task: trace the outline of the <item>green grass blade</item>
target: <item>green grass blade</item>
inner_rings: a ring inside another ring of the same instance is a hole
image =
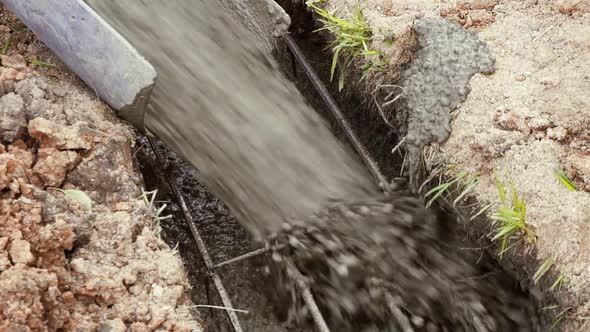
[[[330,78],[330,82],[334,81],[333,80],[334,75],[336,67],[338,60],[339,55],[342,48],[337,46],[334,53],[331,67]]]
[[[437,192],[442,190],[446,190],[451,184],[450,182],[445,182],[447,183],[443,183],[428,191],[425,195],[425,197],[427,197]]]
[[[555,261],[555,257],[549,257],[542,263],[534,274],[533,276],[533,280],[535,284],[538,284],[542,277],[550,270],[553,265]]]
[[[469,220],[472,221],[488,210],[489,208],[493,206],[493,203],[490,203],[480,209],[476,214],[472,216]]]
[[[504,206],[507,206],[506,195],[505,188],[501,181],[500,181],[498,176],[495,170],[494,171],[494,178],[499,194],[501,201]]]
[[[509,237],[504,237],[502,240],[501,244],[500,253],[503,253],[507,251],[508,249],[507,250],[508,245]],[[498,255],[501,257],[504,255],[502,254]]]
[[[475,178],[475,180],[470,181],[464,188],[460,195],[454,200],[453,205],[454,207],[459,202],[476,187],[478,183],[477,178]]]
[[[428,192],[425,196],[426,197],[430,194],[435,193],[434,195],[429,201],[426,205],[426,207],[430,207],[434,202],[435,201],[444,194],[447,189],[451,186],[451,183],[445,183]],[[438,190],[434,190],[438,188],[440,189]]]
[[[578,189],[574,182],[567,175],[564,171],[560,170],[556,170],[555,172],[554,170],[554,174],[561,183],[569,190],[573,192],[579,191],[578,190]]]
[[[378,51],[366,50],[367,51],[363,51],[362,54],[366,56],[378,55],[382,53]]]
[[[548,332],[550,332],[556,329],[564,318],[565,318],[567,311],[571,308],[566,308],[559,314],[557,318],[550,327],[549,326]]]
[[[559,305],[549,305],[544,307],[543,306],[542,311],[549,311],[554,310],[559,308]]]
[[[557,287],[558,291],[562,288],[561,287],[562,283],[563,285],[564,276],[565,275],[561,274],[560,275],[552,285],[550,286],[549,291],[554,291]]]
[[[29,60],[28,62],[32,64],[44,67],[52,68],[56,68],[56,66],[52,64],[46,62],[35,60]]]
[[[372,37],[372,31],[366,22],[359,7],[357,7],[355,13],[348,21],[337,17],[316,5],[317,1],[308,1],[307,4],[312,9],[320,16],[319,20],[324,26],[316,31],[328,30],[334,37],[334,41],[330,43],[334,53],[331,66],[330,77],[330,81],[332,82],[338,66],[340,65],[338,85],[339,91],[343,91],[346,70],[355,59],[357,57],[362,55],[367,56],[376,55],[380,54],[380,52],[369,49],[368,44]],[[361,78],[361,82],[366,76],[365,72]]]
[[[67,197],[79,203],[83,206],[88,210],[92,210],[92,200],[83,191],[71,189],[67,189],[51,188],[58,191],[65,195]]]
[[[2,54],[5,55],[6,55],[11,45],[12,37],[13,36],[9,36],[7,40],[3,46],[2,49]]]
[[[499,228],[499,229],[496,234],[492,239],[494,241],[502,238],[503,239],[507,238],[514,233],[517,229],[513,224],[506,224]]]
[[[521,240],[516,241],[511,245],[508,247],[507,248],[505,244],[503,250],[502,247],[498,254],[499,257],[503,257],[504,254],[519,244],[523,242],[523,239],[519,239]],[[506,245],[508,240],[506,238]],[[504,240],[503,243],[504,245]]]
[[[362,82],[373,69],[371,65],[368,63],[364,65],[363,64],[362,70],[362,74],[360,80],[359,78],[359,82]]]

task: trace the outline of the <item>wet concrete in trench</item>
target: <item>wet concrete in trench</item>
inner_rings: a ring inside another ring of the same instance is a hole
[[[258,248],[231,214],[223,202],[211,195],[198,179],[198,171],[181,160],[161,142],[157,142],[156,146],[165,163],[163,171],[176,181],[176,185],[184,197],[214,263],[219,263]],[[189,229],[164,180],[155,173],[156,160],[145,138],[139,137],[137,143],[137,155],[148,190],[159,189],[158,199],[166,201],[170,206],[168,213],[174,217],[161,223],[163,238],[172,247],[177,245],[193,286],[193,299],[196,304],[222,305],[214,286],[207,276],[206,269]],[[259,257],[227,266],[219,271],[235,308],[249,310],[249,314],[238,314],[244,330],[260,332],[304,331],[294,327],[287,328],[275,315],[273,306],[264,293],[269,292],[267,278],[264,273],[265,257]],[[399,176],[403,158],[399,154],[391,155],[391,147],[396,145],[398,137],[375,113],[364,110],[359,99],[355,96],[339,93],[335,84],[327,84],[332,95],[388,179]],[[310,104],[331,124],[335,134],[346,144],[347,139],[299,66],[292,66],[286,45],[279,45],[276,56],[285,75],[294,82]],[[328,82],[331,57],[322,51],[323,40],[308,37],[296,40],[323,82]],[[478,261],[483,276],[490,277],[494,275],[510,283],[516,282],[493,262],[496,262],[463,233],[458,235],[465,240],[464,248],[472,248],[473,259]],[[199,309],[207,331],[223,332],[232,330],[225,311]]]
[[[179,158],[161,142],[156,141],[155,146],[163,160],[163,170],[171,179],[175,179],[175,185],[184,197],[192,216],[209,252],[214,264],[220,263],[258,248],[249,238],[247,233],[237,222],[223,202],[211,195],[198,179],[198,171]],[[212,282],[208,277],[206,269],[191,232],[165,180],[156,173],[157,160],[144,136],[137,139],[137,157],[140,164],[146,186],[149,190],[158,189],[158,200],[168,203],[169,207],[164,214],[171,214],[173,218],[161,222],[162,238],[172,247],[177,247],[184,263],[193,289],[193,300],[196,304],[223,305]],[[238,313],[244,331],[277,332],[298,330],[284,328],[274,315],[273,308],[262,291],[266,284],[264,271],[265,257],[258,257],[226,266],[218,270],[235,308],[249,311],[249,315]],[[225,332],[233,331],[224,310],[199,308],[205,327],[205,331]]]
[[[163,171],[176,181],[175,185],[184,197],[214,263],[219,263],[259,248],[257,244],[253,243],[246,232],[239,224],[222,201],[213,196],[198,180],[198,171],[186,163],[160,141],[156,141],[156,147],[164,162]],[[222,305],[212,282],[207,276],[205,266],[189,228],[182,215],[165,180],[156,173],[157,161],[145,137],[139,135],[136,146],[137,150],[136,154],[143,175],[147,190],[158,189],[158,200],[165,202],[170,206],[164,214],[170,214],[174,217],[161,223],[163,239],[172,247],[177,246],[186,268],[193,288],[193,299],[196,304]],[[258,257],[224,267],[219,272],[227,289],[235,308],[248,310],[250,314],[238,314],[244,330],[260,332],[303,331],[295,327],[287,327],[275,316],[273,307],[265,295],[267,278],[264,273],[265,257]],[[301,69],[297,67],[295,76],[286,49],[281,45],[277,54],[284,72],[297,86],[312,106],[329,121],[331,115]],[[383,140],[379,133],[363,130],[362,124],[370,120],[367,112],[356,112],[359,101],[349,96],[345,100],[343,95],[333,95],[338,102],[351,108],[349,113],[359,115],[351,119],[359,130],[359,135],[366,140],[376,139]],[[207,331],[223,332],[232,330],[225,311],[215,309],[207,310],[199,309]],[[326,68],[322,60],[324,56],[315,40],[300,40],[298,41],[316,69],[322,73]],[[382,165],[388,165],[389,171],[399,167],[399,161],[388,154],[381,154],[379,161]],[[334,122],[332,126],[336,135],[346,143],[346,137]],[[388,147],[391,142],[382,142],[384,147]]]
[[[259,248],[239,224],[222,201],[213,196],[198,180],[199,175],[198,170],[186,163],[160,141],[156,141],[155,145],[164,163],[163,170],[171,179],[175,179],[175,184],[184,197],[214,263],[216,264]],[[222,305],[212,282],[208,277],[204,263],[189,229],[166,181],[157,174],[157,160],[146,138],[139,135],[136,146],[136,156],[139,162],[147,190],[158,190],[158,200],[167,203],[169,207],[164,214],[170,214],[174,217],[161,223],[163,239],[172,247],[177,247],[187,270],[193,289],[193,299],[196,304]],[[268,279],[264,272],[266,257],[258,257],[227,266],[218,271],[231,298],[234,308],[248,310],[249,314],[238,314],[244,331],[268,332],[303,331],[296,327],[287,327],[275,316],[273,306],[265,295]],[[360,102],[352,96],[333,94],[339,105],[346,105],[347,113],[354,116],[350,119],[364,143],[377,147],[376,140],[385,148],[394,143],[395,137],[388,128],[371,128],[367,130],[365,124],[374,122],[369,112],[358,112]],[[286,46],[281,44],[276,55],[286,76],[294,82],[312,106],[330,122],[331,116],[327,108],[305,75],[301,68],[297,67],[294,73]],[[320,41],[301,38],[298,42],[320,75],[325,76],[330,64],[325,63],[325,55],[321,50]],[[204,322],[206,331],[224,332],[232,330],[224,310],[200,308],[200,312]],[[385,167],[387,174],[399,169],[401,158],[378,152],[378,162]],[[346,143],[346,137],[335,122],[332,125],[334,133]],[[388,131],[382,136],[382,130]]]
[[[239,224],[222,201],[213,196],[198,180],[198,171],[186,163],[160,141],[156,141],[156,147],[164,162],[163,170],[171,179],[175,179],[175,184],[184,197],[214,263],[219,263],[259,248]],[[161,222],[162,237],[172,248],[177,246],[186,268],[193,288],[193,299],[196,304],[222,305],[212,282],[207,276],[205,266],[189,228],[165,180],[156,173],[157,161],[146,138],[139,135],[136,146],[137,150],[136,155],[139,162],[147,190],[158,189],[158,200],[166,202],[169,206],[165,214],[171,214],[174,218]],[[273,306],[264,294],[267,279],[264,273],[265,257],[259,257],[227,266],[219,271],[235,308],[250,311],[248,315],[238,314],[245,331],[267,332],[302,331],[294,327],[285,327],[274,314]],[[370,112],[358,112],[359,102],[352,96],[333,94],[339,104],[348,106],[348,114],[355,115],[350,120],[355,126],[361,139],[371,146],[378,146],[373,142],[377,139],[384,148],[389,147],[395,137],[389,131],[381,137],[381,129],[366,130],[366,123],[375,122],[370,117]],[[331,117],[327,108],[305,75],[301,68],[297,67],[294,73],[285,45],[280,45],[277,57],[285,74],[294,82],[312,106],[329,121]],[[222,310],[214,309],[208,310],[200,309],[206,330],[219,332],[232,331],[226,313]],[[325,76],[326,72],[325,55],[321,50],[320,41],[305,39],[298,42],[320,75]],[[400,167],[400,158],[384,153],[378,153],[378,161],[389,174]],[[335,122],[332,125],[334,133],[346,143],[346,137]]]

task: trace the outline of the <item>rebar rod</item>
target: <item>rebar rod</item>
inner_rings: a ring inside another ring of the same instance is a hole
[[[234,309],[227,291],[220,277],[214,270],[214,264],[210,256],[203,240],[191,214],[190,213],[184,197],[177,187],[167,174],[163,172],[163,162],[159,153],[152,140],[148,136],[148,141],[157,161],[157,170],[161,177],[165,180],[172,191],[172,193],[179,206],[183,216],[189,227],[195,241],[198,249],[204,261],[208,274],[213,281],[216,289],[225,308]],[[237,332],[244,332],[242,328],[238,317],[235,311],[231,310],[224,310],[227,314],[234,331]]]
[[[217,264],[213,266],[213,269],[218,269],[231,264],[261,255],[269,252],[271,249],[267,247],[264,247],[247,253],[227,260],[223,262]]]
[[[384,188],[386,188],[388,184],[387,180],[366,148],[354,131],[352,127],[326,88],[317,75],[296,43],[289,34],[284,35],[284,39],[289,49],[301,66],[311,82],[323,100],[334,117],[339,123],[342,128],[355,149],[362,159],[365,164],[373,175]]]
[[[286,262],[286,267],[288,272],[295,281],[298,287],[302,293],[302,297],[306,306],[310,311],[312,318],[316,325],[318,332],[331,332],[326,323],[318,306],[313,297],[311,290],[304,277],[301,273],[296,267],[293,261],[289,259]]]

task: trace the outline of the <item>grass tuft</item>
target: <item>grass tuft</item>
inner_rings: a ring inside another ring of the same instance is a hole
[[[157,189],[152,191],[143,191],[141,196],[147,208],[151,211],[153,215],[155,220],[155,224],[153,226],[154,231],[155,235],[159,237],[161,231],[160,222],[164,220],[170,219],[174,216],[170,215],[161,215],[167,207],[167,204],[160,201],[156,201],[156,198],[158,190]],[[164,203],[157,207],[156,208],[156,203]]]
[[[557,289],[557,291],[560,291],[564,280],[564,276],[565,275],[561,274],[560,275],[551,286],[550,285],[549,291],[553,291]]]
[[[430,207],[437,199],[447,196],[452,193],[458,193],[452,204],[455,206],[460,202],[467,197],[468,194],[474,190],[478,183],[478,175],[470,176],[468,172],[462,171],[453,175],[449,181],[442,183],[428,191],[425,195],[425,198],[432,196],[426,205],[426,207]]]
[[[337,68],[339,73],[338,85],[339,91],[343,90],[345,71],[358,56],[370,56],[381,55],[381,52],[369,49],[368,44],[371,40],[372,36],[372,31],[358,7],[350,20],[345,20],[337,17],[329,13],[316,5],[316,1],[308,1],[307,5],[323,18],[318,20],[323,23],[324,26],[316,31],[328,30],[335,38],[330,44],[333,54],[330,75],[330,81],[333,81]],[[372,62],[367,62],[362,67],[363,73],[359,81],[364,80],[369,73],[375,70],[375,64]]]
[[[571,308],[566,308],[558,314],[556,319],[549,328],[548,331],[548,332],[553,331],[556,329],[565,318],[567,314],[567,313],[570,309]]]
[[[554,171],[554,174],[559,181],[569,190],[573,192],[579,191],[572,179],[570,179],[564,171],[559,169]]]
[[[536,271],[533,276],[533,280],[535,284],[538,284],[545,274],[550,270],[553,265],[555,261],[555,257],[549,257],[540,265]]]
[[[474,214],[470,217],[469,221],[473,221],[474,220],[484,213],[490,208],[493,206],[493,203],[489,203],[481,208],[478,212]]]
[[[521,236],[524,241],[528,244],[535,242],[535,236],[532,230],[528,226],[526,222],[526,205],[524,199],[519,198],[513,183],[511,181],[512,204],[508,204],[506,189],[504,185],[499,179],[496,173],[494,172],[495,181],[497,186],[502,205],[491,217],[494,221],[496,228],[493,233],[492,241],[501,240],[501,246],[499,254],[500,258],[507,250],[510,239],[516,235]]]

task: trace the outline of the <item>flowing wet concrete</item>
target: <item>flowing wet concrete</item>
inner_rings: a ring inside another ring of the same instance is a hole
[[[165,164],[164,171],[171,178],[177,180],[175,184],[184,197],[214,263],[220,263],[258,248],[249,238],[245,230],[241,227],[222,201],[214,197],[199,181],[199,172],[179,158],[161,142],[157,141],[155,145]],[[207,276],[205,266],[189,228],[165,181],[156,174],[157,161],[145,137],[138,137],[136,155],[141,166],[146,186],[149,190],[158,189],[158,200],[166,201],[169,207],[164,214],[171,214],[173,218],[161,222],[163,239],[172,247],[177,246],[190,278],[193,289],[193,296],[195,303],[223,306],[213,284]],[[287,330],[275,316],[272,305],[264,294],[267,283],[264,271],[264,257],[258,257],[223,267],[218,271],[231,298],[234,308],[249,311],[249,314],[238,314],[244,331],[269,332],[281,332]],[[224,332],[232,330],[224,310],[199,308],[207,331]],[[292,328],[288,331],[299,331]]]

